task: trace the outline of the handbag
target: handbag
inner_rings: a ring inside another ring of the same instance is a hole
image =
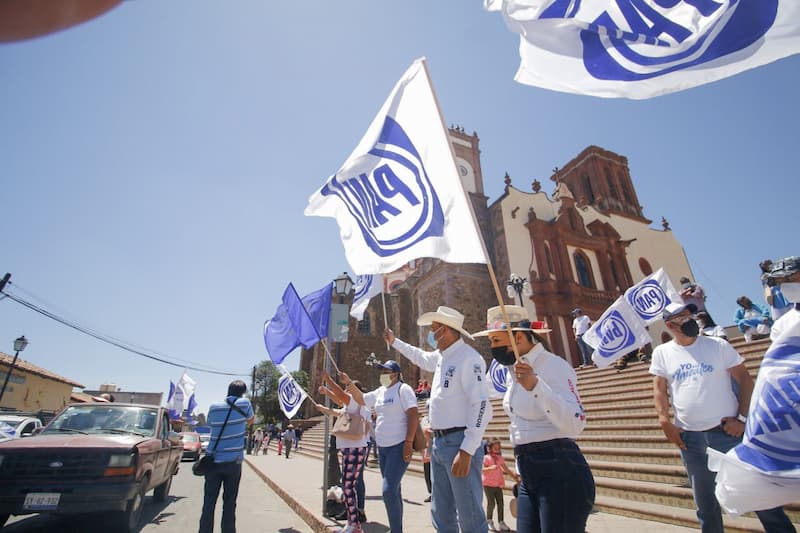
[[[234,408],[244,416],[246,416],[244,412],[239,407],[232,403],[228,403],[230,407],[217,439],[212,450],[208,452],[192,465],[192,471],[195,476],[204,476],[214,468],[214,453],[219,443],[220,438],[222,435],[227,424],[232,411]]]
[[[332,433],[339,438],[354,440],[362,438],[367,432],[366,420],[359,413],[349,413],[345,411],[336,420],[332,429]]]

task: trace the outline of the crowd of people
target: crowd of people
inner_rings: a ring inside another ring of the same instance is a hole
[[[545,323],[531,321],[525,307],[509,305],[487,309],[487,329],[473,335],[463,329],[464,314],[445,306],[419,316],[416,324],[427,329],[427,350],[404,342],[387,328],[382,336],[389,346],[433,377],[427,391],[428,415],[421,422],[417,405],[427,383],[421,380],[416,390],[404,382],[399,362],[390,360],[375,365],[380,372],[380,386],[370,392],[342,371],[336,380],[324,373],[319,392],[340,407],[328,408],[314,402],[317,411],[338,419],[333,430],[341,464],[347,533],[361,533],[365,518],[363,469],[374,437],[382,481],[381,491],[391,533],[403,532],[402,480],[415,451],[422,453],[432,526],[442,533],[476,533],[511,530],[505,523],[503,493],[507,478],[513,479],[518,532],[583,533],[596,496],[593,472],[575,441],[586,425],[586,415],[576,386],[577,374],[564,358],[551,352],[544,336],[551,331]],[[724,532],[721,508],[715,493],[715,473],[708,468],[707,448],[725,452],[743,441],[754,383],[742,359],[706,310],[704,289],[684,277],[680,293],[684,301],[669,303],[661,317],[671,339],[654,348],[650,365],[657,418],[667,440],[678,447],[690,481],[702,532]],[[233,382],[225,402],[212,405],[208,417],[212,430],[211,446],[224,445],[214,453],[220,472],[207,475],[200,532],[210,531],[220,485],[224,485],[222,532],[233,531],[236,491],[241,470],[245,424],[252,422],[252,407],[243,397],[244,383]],[[765,267],[763,282],[770,310],[762,309],[745,297],[739,298],[742,333],[778,336],[800,324],[800,257],[791,257]],[[492,358],[508,369],[503,407],[509,419],[509,438],[515,458],[513,468],[505,463],[500,439],[485,440],[485,431],[492,418],[485,359],[464,340],[487,336]],[[779,506],[755,511],[767,533],[796,531],[783,509]],[[283,441],[287,450],[295,436],[290,424],[283,435],[273,427],[256,433],[268,449],[270,440]],[[575,339],[580,345],[587,319],[579,308],[573,310]],[[582,350],[582,364],[589,364]]]

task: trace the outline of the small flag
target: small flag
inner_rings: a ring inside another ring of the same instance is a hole
[[[183,390],[170,381],[170,387],[166,406],[171,420],[180,420],[183,410],[183,405],[184,401]]]
[[[189,377],[185,370],[178,382],[177,387],[183,390],[184,398],[191,397],[194,393],[196,384],[195,380]]]
[[[520,65],[514,80],[521,83],[559,91],[612,98],[619,97],[642,99],[675,92],[719,80],[800,52],[800,3],[795,0],[718,1],[714,0],[671,1],[657,0],[599,0],[582,2],[571,0],[484,0],[484,8],[493,11],[501,11],[509,28],[520,35]]]
[[[383,276],[370,274],[357,276],[354,286],[355,295],[350,310],[350,315],[357,320],[362,320],[369,303],[372,298],[383,291]]]
[[[487,372],[487,380],[491,385],[489,391],[489,398],[494,399],[499,398],[503,398],[508,388],[508,367],[500,364],[494,359],[492,359]]]
[[[264,329],[264,337],[265,345],[271,359],[275,364],[279,364],[296,348],[301,345],[306,348],[310,348],[321,339],[316,326],[290,282],[283,295],[281,303],[272,319],[265,322]]]
[[[794,321],[773,343],[767,351],[761,363],[752,396],[742,443],[724,454],[709,448],[709,469],[717,472],[715,493],[720,504],[725,510],[733,514],[771,508],[796,502],[800,493],[800,453],[798,446],[800,439],[800,322]]]
[[[299,409],[302,403],[307,396],[306,392],[300,387],[289,373],[284,373],[279,380],[278,387],[278,396],[280,407],[288,419],[293,418]]]
[[[672,302],[683,302],[681,297],[662,268],[625,291],[624,296],[626,301],[641,319],[648,325],[661,319],[663,310]]]
[[[589,329],[582,337],[584,341],[595,349],[592,358],[596,365],[601,368],[608,366],[624,355],[652,341],[645,324],[623,296],[617,299]]]
[[[333,217],[337,220],[347,259],[354,273],[359,275],[393,272],[415,258],[430,257],[453,263],[487,263],[483,245],[455,163],[449,137],[444,126],[423,59],[417,59],[398,82],[357,146],[338,171],[310,198],[305,215]]]

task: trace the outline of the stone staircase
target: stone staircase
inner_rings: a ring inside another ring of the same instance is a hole
[[[648,365],[637,361],[618,373],[614,368],[600,369],[594,368],[578,370],[578,388],[587,413],[588,424],[577,441],[592,469],[597,489],[596,510],[690,527],[698,527],[692,495],[678,449],[667,441],[657,423],[652,391],[652,378],[648,373]],[[508,464],[513,464],[513,451],[508,440],[508,419],[499,400],[493,400],[493,418],[486,431],[487,438],[499,437],[504,443],[504,455]],[[733,345],[745,359],[751,374],[755,377],[763,354],[769,344],[768,339],[747,344],[735,339]],[[300,448],[297,453],[322,459],[324,424],[318,424],[304,433]],[[764,531],[755,515],[749,514],[741,517],[724,516],[726,531]],[[407,474],[423,476],[421,457],[416,453]],[[795,523],[800,525],[800,502],[786,507],[787,512]],[[426,413],[425,404],[420,402],[420,414]],[[377,468],[377,463],[369,462],[368,468]]]

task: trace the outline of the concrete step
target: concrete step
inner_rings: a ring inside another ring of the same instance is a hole
[[[587,460],[597,460],[605,462],[613,462],[621,464],[636,463],[658,464],[683,467],[678,447],[665,448],[623,447],[610,447],[597,445],[593,445],[578,442],[580,447]]]
[[[636,448],[640,447],[657,448],[663,448],[668,449],[676,446],[669,442],[663,434],[659,435],[609,435],[601,434],[597,435],[582,433],[577,440],[579,446],[598,446],[612,448]]]
[[[600,434],[613,435],[644,435],[663,436],[663,431],[658,423],[654,423],[626,424],[627,425],[614,424],[588,423],[581,435],[588,435]]]

